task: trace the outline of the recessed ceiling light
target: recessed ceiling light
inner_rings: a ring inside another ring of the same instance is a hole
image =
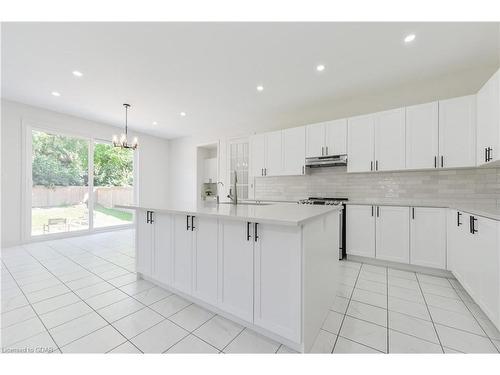
[[[151,124],[156,125],[158,124],[157,121],[152,121],[154,122]]]
[[[316,70],[319,72],[321,72],[325,70],[325,65],[321,64],[320,64],[316,66]]]
[[[260,92],[264,90],[264,87],[261,85],[259,85],[255,88],[258,89],[256,90]]]
[[[76,70],[72,72],[73,75],[77,77],[82,77],[83,75],[83,73],[79,71]]]
[[[410,43],[411,42],[415,39],[416,35],[414,34],[410,34],[408,35],[404,38],[404,42],[406,43]]]
[[[54,96],[58,97],[62,96],[61,95],[59,92],[55,91],[54,90],[51,94]]]
[[[180,116],[183,117],[187,116],[186,115],[186,112],[180,112]]]

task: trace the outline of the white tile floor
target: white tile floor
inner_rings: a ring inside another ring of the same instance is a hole
[[[135,269],[133,231],[127,230],[37,243],[2,249],[1,344],[3,352],[198,353],[292,353],[290,349],[220,316],[210,312],[144,280],[136,280]],[[313,347],[313,353],[442,353],[470,352],[497,353],[500,349],[500,333],[455,280],[346,261],[341,264],[341,284],[331,310]]]

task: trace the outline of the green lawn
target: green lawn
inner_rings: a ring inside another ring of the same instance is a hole
[[[131,222],[133,218],[133,217],[132,213],[111,208],[107,208],[103,206],[97,204],[93,210],[102,213],[106,215],[111,216],[124,221],[128,221]]]
[[[55,207],[41,208],[32,208],[32,234],[37,235],[44,234],[43,225],[48,223],[49,218],[66,218],[67,225],[56,225],[50,227],[50,233],[54,233],[79,230],[84,230],[89,228],[88,218],[89,214],[88,210],[85,204]],[[97,204],[94,210],[94,227],[103,227],[130,224],[133,220],[133,213],[105,207]]]

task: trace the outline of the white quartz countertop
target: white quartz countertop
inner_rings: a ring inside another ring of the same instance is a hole
[[[447,208],[459,210],[470,214],[484,217],[496,220],[500,220],[500,207],[493,205],[481,204],[466,202],[452,202],[436,201],[414,200],[398,200],[390,201],[373,199],[375,200],[350,200],[344,203],[348,205],[368,205],[391,206],[425,207]]]
[[[117,208],[148,210],[156,212],[160,212],[198,216],[207,216],[230,219],[253,222],[294,226],[298,226],[303,224],[308,221],[337,210],[342,209],[342,206],[313,206],[294,204],[289,204],[245,205],[217,204],[214,202],[196,205],[160,207],[156,206],[128,205],[116,205]]]

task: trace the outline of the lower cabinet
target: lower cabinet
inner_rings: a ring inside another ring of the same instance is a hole
[[[353,255],[375,258],[375,218],[374,211],[376,207],[369,205],[348,205],[346,215],[346,254]]]
[[[193,221],[194,226],[192,243],[193,261],[193,295],[201,300],[214,305],[217,303],[218,287],[218,280],[217,276],[218,270],[218,220],[213,218],[201,217],[195,217]]]
[[[375,258],[390,261],[409,263],[409,207],[387,206],[355,205],[348,205],[346,216],[346,240],[347,254]]]
[[[301,334],[300,330],[301,324],[301,288],[302,282],[301,263],[301,229],[297,227],[288,227],[265,224],[257,225],[258,240],[254,243],[255,271],[254,275],[255,281],[254,324],[277,333],[293,341],[300,341]]]
[[[163,213],[155,213],[153,215],[154,241],[154,246],[152,270],[152,277],[167,285],[171,285],[173,276],[173,269],[172,265],[173,253],[173,241],[172,223],[173,219],[172,215]]]
[[[219,271],[220,299],[219,303],[224,310],[240,318],[250,322],[253,321],[254,266],[254,244],[252,223],[230,220],[219,220]]]
[[[384,260],[405,263],[409,263],[409,207],[385,206],[377,206],[376,221],[376,258]]]
[[[449,268],[462,285],[495,325],[500,329],[500,244],[499,240],[500,232],[500,222],[495,220],[473,215],[458,210],[448,210],[448,240]]]
[[[181,291],[187,293],[191,293],[192,289],[192,265],[193,261],[192,254],[192,250],[193,236],[191,228],[191,216],[185,215],[172,215],[173,219],[173,227],[172,231],[173,235],[173,279],[172,286]]]
[[[441,208],[419,207],[410,207],[410,263],[416,265],[444,269],[447,267],[446,260],[446,215],[447,209]]]
[[[138,210],[136,213],[136,225],[137,229],[136,234],[136,252],[136,271],[145,276],[151,277],[152,275],[153,256],[154,248],[154,225],[150,221],[150,216],[153,216],[152,211],[148,211]]]

